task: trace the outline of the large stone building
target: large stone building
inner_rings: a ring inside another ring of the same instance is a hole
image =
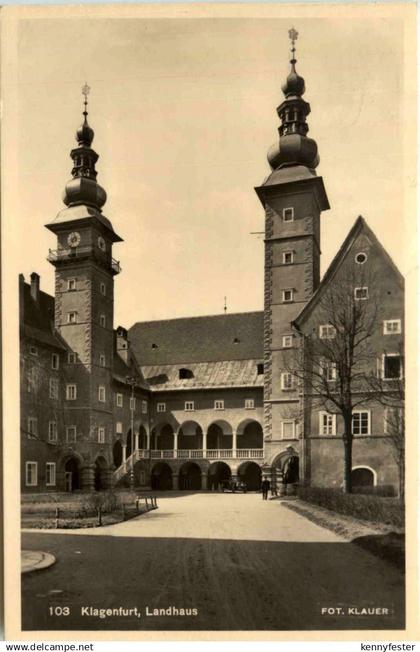
[[[120,484],[167,489],[214,489],[230,477],[243,479],[250,490],[259,488],[262,473],[278,483],[279,478],[339,488],[343,477],[342,419],[335,409],[327,409],[314,391],[305,391],[305,383],[299,381],[296,352],[310,333],[327,340],[333,335],[321,309],[332,288],[341,288],[353,278],[352,295],[355,301],[375,303],[375,324],[369,335],[370,365],[378,365],[378,377],[385,381],[402,378],[403,284],[401,275],[365,221],[359,216],[322,280],[320,280],[321,212],[330,208],[323,180],[315,171],[319,161],[316,142],[307,137],[309,105],[303,98],[305,81],[296,73],[293,40],[291,70],[283,89],[285,98],[277,110],[281,121],[279,142],[268,152],[271,173],[256,191],[265,211],[265,311],[135,323],[130,329],[114,326],[114,276],[121,271],[112,248],[122,240],[102,211],[107,195],[96,180],[97,155],[91,146],[94,134],[87,121],[86,105],[83,124],[76,133],[77,147],[71,151],[72,177],[64,191],[65,208],[46,226],[56,237],[56,244],[47,257],[55,269],[55,297],[41,291],[39,275],[32,273],[29,284],[20,278],[22,491],[102,490]],[[398,486],[398,472],[387,427],[387,408],[371,396],[353,412],[353,471],[355,483]],[[328,370],[331,383],[338,377],[336,368]]]

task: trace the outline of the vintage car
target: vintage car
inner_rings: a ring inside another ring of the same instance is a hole
[[[231,480],[223,482],[222,487],[222,491],[225,492],[230,492],[234,493],[237,492],[241,492],[246,493],[247,489],[247,488],[246,484],[242,481],[236,481]]]

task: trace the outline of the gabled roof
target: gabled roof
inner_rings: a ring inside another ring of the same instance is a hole
[[[39,291],[38,301],[34,300],[31,295],[30,285],[24,281],[23,286],[23,322],[21,325],[21,332],[24,337],[30,338],[35,340],[42,344],[65,350],[65,345],[59,334],[54,330],[54,297],[42,291]]]
[[[403,288],[404,284],[404,279],[401,273],[391,258],[363,217],[359,216],[350,230],[348,234],[324,275],[317,289],[310,300],[293,322],[298,328],[310,314],[319,301],[320,297],[334,277],[344,261],[349,251],[361,233],[364,233],[378,248],[386,261],[395,274],[398,282]]]
[[[263,311],[205,316],[136,323],[129,330],[129,339],[137,360],[141,366],[150,366],[204,362],[211,362],[235,360],[263,360]]]
[[[257,371],[259,360],[232,360],[228,361],[189,363],[171,365],[145,366],[141,368],[151,391],[190,390],[195,389],[263,387],[264,376]],[[179,379],[179,368],[188,366],[191,377]]]

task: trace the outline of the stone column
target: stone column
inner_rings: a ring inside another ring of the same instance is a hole
[[[147,450],[150,450],[150,432],[147,432],[146,435],[146,444]]]
[[[136,452],[139,448],[139,434],[137,431],[135,434],[135,440],[134,449]]]
[[[126,456],[126,451],[127,447],[126,444],[123,444],[122,447],[122,464],[125,464],[126,462],[127,457]]]
[[[179,488],[178,475],[177,473],[173,473],[172,477],[173,485],[173,490],[178,490]]]
[[[174,432],[174,458],[177,458],[178,444],[178,431]]]
[[[81,468],[81,489],[84,491],[88,491],[90,492],[94,490],[94,476],[95,478],[94,465],[92,464],[87,464]]]
[[[235,430],[233,430],[232,437],[232,446],[233,454],[232,452],[233,458],[235,458],[237,457],[237,431]]]
[[[201,476],[201,488],[202,490],[206,490],[207,488],[207,473],[202,471]]]
[[[207,455],[207,432],[203,432],[202,436],[203,440],[202,444],[203,452],[203,457],[205,458]]]

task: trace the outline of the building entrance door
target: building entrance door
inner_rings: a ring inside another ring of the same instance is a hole
[[[65,471],[65,491],[70,492],[72,491],[72,472]]]

